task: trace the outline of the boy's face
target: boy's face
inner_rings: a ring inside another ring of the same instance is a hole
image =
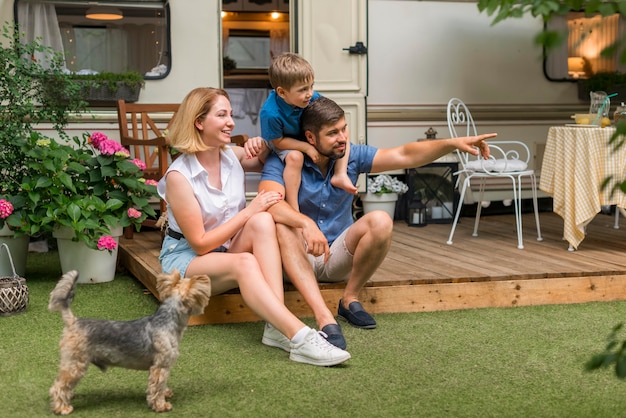
[[[313,93],[313,81],[308,82],[298,82],[289,90],[279,87],[276,90],[277,93],[287,104],[301,108],[306,108],[310,101],[312,97]]]

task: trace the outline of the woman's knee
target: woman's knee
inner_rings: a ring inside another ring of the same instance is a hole
[[[242,277],[246,277],[253,272],[260,271],[260,267],[258,261],[255,256],[251,253],[247,252],[237,253],[237,259],[235,263],[233,263],[232,268],[238,281],[240,281]]]
[[[276,224],[272,215],[268,212],[260,212],[255,214],[250,218],[246,224],[246,226],[251,227],[255,233],[259,233],[275,235],[276,233]]]

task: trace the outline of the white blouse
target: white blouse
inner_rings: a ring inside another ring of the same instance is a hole
[[[179,171],[189,182],[200,205],[205,233],[225,223],[245,207],[246,203],[245,192],[245,173],[237,157],[230,147],[227,147],[220,152],[220,166],[222,190],[217,189],[210,184],[207,172],[198,161],[195,154],[182,154],[171,164],[166,173],[159,182],[157,188],[160,197],[167,201],[169,228],[177,232],[182,232],[172,212],[165,196],[165,181],[168,174],[172,171]],[[227,249],[230,245],[230,240],[222,244]]]

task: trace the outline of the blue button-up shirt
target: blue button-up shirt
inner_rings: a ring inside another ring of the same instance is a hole
[[[317,225],[324,234],[330,245],[347,228],[353,223],[352,212],[352,203],[354,196],[339,188],[333,187],[330,182],[334,169],[334,161],[330,162],[328,173],[324,177],[318,166],[306,155],[305,157],[298,199],[300,211],[315,221]],[[377,149],[371,146],[351,144],[347,172],[352,182],[356,183],[360,173],[367,173],[371,171],[372,162]],[[284,164],[276,155],[271,154],[266,161],[261,180],[269,180],[277,182],[284,186],[283,174]]]

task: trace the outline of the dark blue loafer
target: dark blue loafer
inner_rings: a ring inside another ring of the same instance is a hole
[[[339,348],[345,350],[347,346],[347,344],[342,332],[341,327],[337,324],[328,324],[322,328],[319,332],[321,336],[334,346]]]
[[[376,328],[376,322],[373,317],[366,312],[358,301],[352,302],[349,305],[348,309],[344,308],[343,304],[341,299],[338,306],[338,318],[345,320],[353,326],[358,328],[367,329],[371,329]]]

